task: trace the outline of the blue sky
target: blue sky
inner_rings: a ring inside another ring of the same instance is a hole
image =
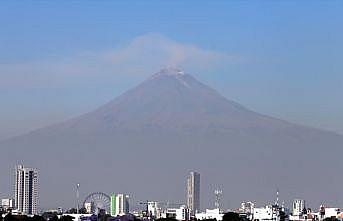
[[[7,138],[30,130],[73,117],[91,110],[106,102],[135,85],[164,66],[171,65],[180,67],[200,80],[216,89],[225,96],[242,104],[255,111],[298,123],[343,133],[343,64],[342,60],[343,42],[343,3],[339,1],[307,1],[48,1],[1,1],[0,6],[0,139]]]

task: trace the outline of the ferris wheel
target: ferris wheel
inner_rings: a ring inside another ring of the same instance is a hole
[[[110,198],[107,194],[101,192],[97,192],[89,194],[84,201],[84,206],[89,205],[91,205],[91,213],[96,214],[97,214],[101,211],[99,210],[105,210],[107,214],[108,213],[110,212],[110,202],[111,204]]]

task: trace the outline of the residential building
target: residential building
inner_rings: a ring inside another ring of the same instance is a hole
[[[13,199],[2,199],[1,201],[1,205],[3,209],[3,210],[7,211],[6,210],[14,208],[14,204]]]
[[[190,210],[184,205],[179,208],[167,208],[164,214],[162,214],[162,218],[173,218],[177,220],[183,221],[184,220],[190,220]]]
[[[241,205],[240,212],[242,213],[249,214],[253,214],[253,211],[255,207],[255,204],[254,203],[249,201],[250,202],[242,202]]]
[[[146,214],[150,217],[152,217],[158,219],[161,217],[161,209],[158,202],[154,201],[151,201],[147,202],[147,210],[148,214]]]
[[[321,205],[319,211],[320,219],[322,220],[326,218],[337,218],[340,213],[341,213],[341,209],[339,208],[331,207],[327,207],[323,205]]]
[[[272,220],[279,220],[278,213],[278,211],[271,205],[267,205],[266,207],[258,208],[254,208],[253,216],[253,220],[255,221]]]
[[[303,213],[304,209],[306,209],[305,204],[305,200],[301,199],[296,199],[293,201],[292,208],[292,215],[295,216],[301,216]]]
[[[221,221],[223,219],[223,215],[225,214],[221,213],[220,214],[220,209],[218,208],[214,209],[206,209],[206,211],[202,213],[197,213],[195,214],[195,218],[198,220],[215,219],[218,221]]]
[[[251,220],[253,217],[253,216],[255,205],[254,203],[249,201],[250,202],[242,202],[239,211],[240,214],[245,216],[246,217]]]
[[[38,213],[37,209],[38,205],[38,173],[37,169],[33,168],[27,168],[22,165],[17,165],[15,172],[15,194],[14,192],[15,198],[15,207],[22,213],[30,215],[34,215]]]

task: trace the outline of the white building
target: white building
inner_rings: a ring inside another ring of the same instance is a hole
[[[196,172],[191,172],[190,175],[187,180],[187,206],[190,210],[193,215],[198,212],[200,211],[200,174]]]
[[[253,214],[254,208],[255,208],[255,204],[252,202],[242,202],[241,205],[240,212],[243,213],[249,214]]]
[[[9,209],[14,208],[14,203],[13,199],[2,199],[1,201],[1,205],[4,210],[5,210]]]
[[[147,205],[148,215],[151,217],[155,217],[153,218],[159,219],[161,216],[161,209],[158,202],[154,201],[149,201],[148,203],[147,201]]]
[[[111,216],[121,216],[129,213],[129,195],[121,194],[112,194],[111,197]]]
[[[257,221],[268,220],[276,220],[278,219],[278,215],[276,211],[273,208],[273,206],[269,205],[268,206],[260,208],[254,208],[253,213],[253,220]]]
[[[197,213],[195,214],[195,218],[199,220],[210,219],[216,219],[218,221],[222,220],[224,214],[220,212],[219,208],[215,209],[206,209],[206,211],[202,213]]]
[[[182,206],[179,208],[167,208],[164,214],[162,214],[162,218],[174,218],[178,220],[190,220],[190,211],[186,206]]]
[[[16,168],[15,175],[15,206],[19,211],[25,213],[23,214],[33,215],[38,213],[37,209],[38,203],[38,172],[36,169],[32,168],[26,168],[22,165],[18,165]]]
[[[305,208],[305,200],[301,199],[296,199],[293,201],[292,208],[292,215],[295,216],[301,216],[303,212],[303,211]]]
[[[91,202],[88,203],[85,203],[84,206],[86,210],[87,213],[90,214],[92,213],[94,205],[93,206]]]
[[[334,208],[326,207],[322,205],[321,206],[319,210],[319,215],[321,220],[326,218],[330,218],[335,217],[337,218],[341,212],[341,209],[339,208]]]
[[[81,221],[82,219],[83,218],[90,217],[94,214],[61,214],[63,215],[58,215],[58,218],[61,218],[63,216],[69,216],[73,217],[73,221]]]

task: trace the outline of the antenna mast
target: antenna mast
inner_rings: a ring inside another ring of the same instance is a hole
[[[77,208],[77,214],[79,214],[79,189],[80,185],[78,182],[76,186],[76,191],[77,205],[76,210]]]
[[[276,200],[275,205],[278,206],[279,206],[279,189],[277,189],[276,194]]]

